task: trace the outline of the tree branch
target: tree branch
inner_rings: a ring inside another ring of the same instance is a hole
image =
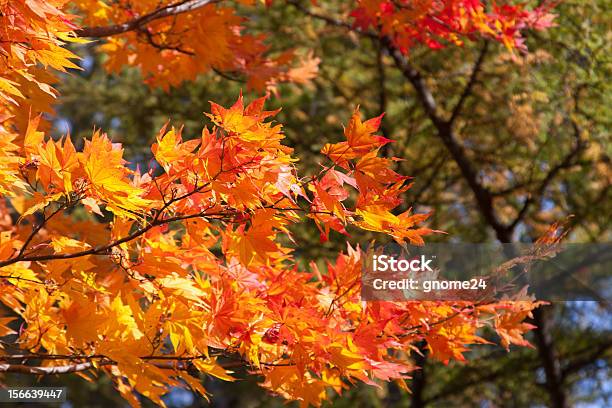
[[[562,369],[562,378],[566,379],[565,378],[569,375],[582,369],[583,367],[593,363],[595,361],[605,355],[612,347],[612,341],[608,340],[596,346],[591,344],[583,350],[584,355],[580,355],[583,353],[575,353],[579,355],[579,357],[572,361]]]
[[[438,135],[457,164],[463,177],[474,194],[479,209],[487,222],[494,230],[499,241],[504,242],[509,242],[511,238],[511,232],[506,225],[502,224],[497,218],[493,204],[493,195],[479,182],[477,172],[456,135],[451,122],[443,119],[437,111],[437,104],[435,99],[420,73],[391,42],[388,38],[384,38],[380,40],[393,58],[396,65],[403,75],[411,83],[417,94],[417,98],[436,129]]]
[[[34,227],[29,235],[26,239],[19,251],[17,257],[23,256],[29,245],[34,238],[38,233],[45,225],[48,221],[63,210],[67,208],[70,204],[69,202],[67,203],[60,204],[60,206],[47,217],[43,215],[43,220],[39,224]]]
[[[448,121],[452,125],[456,119],[459,115],[467,98],[472,94],[473,88],[477,81],[478,74],[480,73],[484,59],[488,51],[489,41],[485,40],[478,57],[474,65],[469,79],[457,103],[453,109],[450,117]]]
[[[563,384],[563,378],[558,358],[557,357],[552,336],[549,329],[548,321],[545,316],[542,308],[536,308],[533,312],[533,323],[537,326],[534,332],[535,340],[540,360],[545,372],[545,385],[549,395],[551,406],[555,408],[567,408],[567,402]]]
[[[401,71],[405,78],[409,80],[416,92],[419,100],[427,115],[436,127],[437,128],[443,127],[445,124],[443,119],[437,114],[437,104],[431,92],[425,83],[420,73],[405,57],[401,52],[401,51],[394,47],[391,41],[387,38],[382,38],[381,41],[384,48],[386,48],[393,59],[397,68]]]
[[[231,209],[228,211],[219,211],[211,213],[208,212],[214,205],[202,211],[192,214],[186,214],[165,218],[161,218],[162,214],[173,204],[201,192],[222,174],[222,173],[235,170],[242,167],[245,171],[248,165],[254,162],[255,158],[249,161],[227,169],[223,169],[223,155],[221,158],[221,169],[213,176],[211,180],[182,195],[174,197],[164,203],[164,204],[156,213],[148,224],[123,237],[104,245],[73,253],[63,253],[34,256],[29,256],[21,252],[16,256],[0,262],[0,268],[19,262],[28,261],[36,261],[59,260],[72,259],[85,256],[92,255],[108,254],[111,249],[124,243],[129,242],[143,235],[154,227],[177,221],[203,217],[233,217],[236,213]]]
[[[576,144],[569,153],[565,156],[563,160],[553,167],[551,169],[546,175],[539,185],[534,194],[530,194],[526,199],[523,205],[519,211],[515,219],[509,224],[508,229],[513,230],[524,217],[526,215],[527,211],[532,204],[543,195],[549,185],[555,178],[561,170],[571,167],[574,159],[581,151],[584,147],[584,143],[580,140],[580,130],[575,122],[573,122],[575,132]]]
[[[136,19],[120,24],[98,27],[86,27],[76,30],[75,33],[78,37],[85,37],[100,38],[107,37],[139,29],[153,21],[167,17],[177,15],[196,10],[210,4],[218,2],[220,0],[183,0],[155,10]]]
[[[361,30],[355,27],[351,24],[345,21],[340,20],[329,16],[317,13],[312,11],[308,8],[302,5],[299,0],[287,0],[287,3],[293,6],[297,9],[304,14],[308,16],[325,22],[330,25],[345,28],[351,31],[369,38],[377,39],[379,38],[378,34],[374,32]]]
[[[37,375],[44,375],[67,374],[84,371],[94,368],[93,362],[85,362],[83,363],[72,364],[61,366],[42,367],[40,366],[30,366],[18,364],[0,364],[0,372],[7,372]],[[98,363],[99,366],[116,364],[113,362],[108,362],[102,361]]]
[[[201,217],[226,216],[230,215],[230,213],[217,212],[213,213],[208,213],[204,211],[199,213],[178,216],[155,220],[147,225],[124,237],[111,242],[105,245],[78,252],[33,256],[17,256],[4,261],[0,262],[0,268],[17,262],[28,261],[65,260],[91,255],[107,254],[109,250],[123,243],[131,241],[157,226],[176,221],[184,220]]]
[[[35,359],[40,360],[88,360],[85,362],[79,362],[58,366],[32,366],[21,364],[14,364],[10,363],[0,364],[0,373],[5,372],[9,372],[34,375],[44,375],[67,374],[84,371],[102,366],[117,365],[117,362],[103,355],[71,355],[49,354],[22,354],[20,355],[4,355],[0,356],[0,361],[21,360]],[[163,368],[186,369],[188,366],[179,367],[178,363],[188,364],[195,360],[207,360],[216,355],[218,356],[222,355],[238,359],[221,365],[225,368],[249,365],[250,363],[237,354],[225,352],[227,350],[214,349],[214,352],[204,355],[187,356],[181,355],[152,355],[139,357],[140,360],[146,361],[157,367]],[[269,367],[282,366],[291,366],[295,363],[287,362],[282,362],[278,363],[270,362],[259,362],[263,366]]]
[[[410,408],[422,408],[426,406],[424,395],[427,384],[426,365],[428,354],[426,341],[423,340],[416,345],[418,348],[419,352],[415,353],[414,362],[420,369],[414,371],[411,390],[412,394]]]

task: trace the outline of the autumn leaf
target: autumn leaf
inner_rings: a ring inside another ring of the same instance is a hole
[[[119,216],[129,218],[137,218],[147,207],[148,201],[142,198],[143,190],[132,184],[128,178],[129,172],[124,166],[122,156],[124,151],[117,145],[113,145],[107,136],[96,132],[93,136],[91,141],[86,141],[80,161],[84,171],[86,180],[88,182],[86,195],[95,199],[97,203],[105,205],[107,209]]]

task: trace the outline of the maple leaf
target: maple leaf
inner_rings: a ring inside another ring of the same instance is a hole
[[[254,101],[245,108],[242,95],[240,95],[235,103],[229,108],[225,108],[215,103],[211,102],[211,114],[207,114],[215,124],[227,131],[231,136],[235,136],[246,142],[254,142],[259,143],[265,146],[283,138],[280,132],[281,126],[273,126],[268,123],[263,123],[264,119],[275,115],[280,111],[263,111],[263,104],[268,97],[260,98]]]
[[[377,157],[378,151],[377,149],[366,154],[358,160],[355,166],[355,171],[359,174],[369,177],[368,183],[364,181],[363,178],[358,179],[358,183],[365,186],[373,186],[382,179],[386,183],[391,183],[407,179],[409,177],[401,176],[391,169],[391,159]]]
[[[363,355],[357,352],[358,351],[350,341],[346,346],[338,344],[331,344],[328,349],[331,355],[330,360],[331,363],[341,370],[359,370],[367,367]]]
[[[5,195],[12,195],[12,188],[20,179],[16,176],[19,162],[19,157],[14,153],[18,150],[18,146],[13,143],[16,137],[16,135],[6,132],[0,127],[0,194]]]
[[[167,172],[170,168],[170,164],[190,154],[199,145],[200,141],[198,140],[192,140],[188,142],[182,143],[182,136],[181,138],[182,129],[176,130],[173,128],[167,132],[166,131],[167,123],[160,131],[157,139],[157,143],[153,144],[151,150],[157,160]]]
[[[78,159],[75,148],[70,138],[66,138],[57,142],[50,140],[39,146],[37,154],[38,161],[37,176],[51,192],[58,191],[62,191],[68,193],[74,190],[73,186],[73,182],[82,175]]]
[[[241,225],[237,230],[228,235],[225,252],[229,254],[234,254],[240,259],[243,264],[247,266],[254,262],[267,264],[272,256],[278,256],[282,250],[274,240],[276,236],[276,230],[286,232],[285,221],[281,217],[273,216],[274,211],[270,209],[257,210],[251,218],[251,226],[247,229],[245,225]]]
[[[90,141],[86,141],[80,161],[83,167],[88,185],[87,194],[101,204],[105,204],[108,209],[119,216],[129,218],[136,218],[145,211],[149,202],[141,197],[144,191],[131,183],[127,177],[130,172],[126,169],[122,158],[123,150],[117,145],[112,144],[106,135],[96,132]]]
[[[509,313],[496,314],[495,321],[495,329],[501,339],[502,345],[508,350],[511,344],[521,346],[534,347],[522,335],[536,327],[534,325],[524,322],[525,318],[532,317],[532,311],[537,304],[533,302],[519,301],[508,305]]]
[[[194,361],[195,367],[200,371],[225,381],[235,381],[235,378],[231,376],[232,372],[224,369],[216,362],[216,359],[212,359],[206,360],[201,360],[199,359]]]
[[[358,105],[354,111],[349,122],[344,131],[347,141],[334,144],[325,144],[321,152],[330,158],[334,163],[346,168],[348,161],[362,156],[387,144],[390,140],[382,136],[374,135],[380,125],[383,115],[369,119],[364,122],[361,119]]]

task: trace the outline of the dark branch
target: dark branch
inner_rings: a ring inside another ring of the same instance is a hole
[[[542,308],[538,308],[533,311],[533,322],[537,327],[534,331],[534,335],[537,348],[541,363],[545,373],[545,386],[548,392],[550,400],[550,406],[554,408],[567,408],[567,404],[560,364],[556,352],[552,335],[550,332],[549,323]]]
[[[29,235],[26,239],[18,253],[17,257],[23,256],[29,245],[34,238],[38,233],[45,225],[48,221],[63,210],[67,208],[70,204],[69,201],[68,203],[62,204],[54,211],[48,216],[44,216],[43,220],[35,227],[34,227]]]
[[[67,374],[89,370],[102,366],[115,365],[118,363],[103,355],[72,355],[50,354],[17,354],[15,355],[6,355],[0,356],[0,361],[7,361],[18,360],[22,361],[31,359],[52,361],[55,360],[65,360],[69,361],[82,360],[88,360],[57,366],[32,366],[21,364],[16,364],[10,363],[0,364],[0,373],[5,372],[10,372],[35,375],[44,375]],[[186,369],[190,363],[196,360],[207,360],[214,356],[223,356],[236,359],[236,361],[224,362],[220,365],[225,368],[251,365],[250,363],[242,358],[242,356],[219,349],[214,349],[209,354],[189,356],[181,355],[151,355],[138,357],[139,359],[147,362],[157,367],[163,368]],[[261,362],[260,364],[267,367],[284,366],[290,366],[295,364],[291,362]]]
[[[427,115],[436,127],[439,128],[445,126],[444,120],[437,114],[437,104],[431,92],[425,83],[420,73],[391,42],[388,38],[383,38],[381,41],[384,48],[386,48],[389,53],[392,57],[396,65],[400,70],[404,76],[411,83],[417,94],[419,100]]]
[[[484,44],[474,65],[469,79],[456,105],[453,109],[449,121],[450,124],[453,124],[456,119],[459,115],[467,98],[472,94],[473,88],[477,81],[478,74],[480,73],[484,59],[488,51],[489,42],[485,40]]]
[[[297,9],[304,14],[308,16],[325,22],[330,25],[345,28],[351,31],[364,36],[371,38],[378,39],[379,37],[377,33],[369,31],[364,31],[354,27],[351,23],[344,21],[325,15],[317,13],[312,11],[308,8],[302,5],[299,0],[287,0],[287,3],[293,6]]]
[[[584,147],[584,143],[580,140],[580,130],[577,125],[573,122],[575,133],[576,143],[570,152],[566,155],[562,161],[550,169],[535,191],[526,198],[524,203],[516,217],[508,227],[512,231],[524,217],[531,205],[539,199],[543,195],[550,184],[562,170],[572,167],[574,164],[574,160],[580,153]]]
[[[502,224],[497,218],[493,204],[493,197],[489,190],[481,184],[478,178],[477,171],[468,157],[462,145],[456,135],[451,122],[443,119],[437,111],[437,104],[435,99],[420,73],[397,48],[395,48],[390,40],[385,38],[381,40],[383,44],[393,58],[396,65],[403,75],[411,83],[417,94],[417,98],[436,129],[437,133],[459,168],[463,177],[474,194],[479,209],[489,225],[494,229],[497,238],[502,242],[510,242],[511,232],[506,225]]]
[[[585,348],[584,353],[575,353],[580,355],[562,369],[562,377],[565,378],[569,375],[576,372],[589,365],[601,358],[612,349],[612,341],[605,341],[604,343],[597,345],[590,344],[589,346]]]

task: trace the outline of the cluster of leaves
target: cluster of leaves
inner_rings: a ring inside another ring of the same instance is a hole
[[[357,7],[351,14],[355,19],[355,25],[364,30],[374,27],[380,35],[390,38],[395,47],[405,53],[417,43],[422,43],[432,48],[441,48],[448,44],[463,45],[463,38],[473,38],[477,35],[491,38],[502,43],[509,49],[525,49],[522,31],[526,29],[542,30],[551,26],[554,16],[549,12],[553,4],[545,2],[530,11],[524,3],[494,2],[488,7],[485,1],[473,0],[452,0],[448,1],[426,0],[413,1],[405,0],[360,0]]]
[[[128,1],[78,0],[32,1],[3,1],[0,5],[0,55],[0,101],[3,111],[2,122],[10,117],[24,128],[27,123],[27,106],[38,112],[48,112],[55,93],[51,85],[56,79],[45,69],[49,67],[61,71],[77,67],[69,59],[77,57],[63,46],[68,42],[85,42],[80,37],[107,38],[101,49],[107,56],[106,67],[113,73],[127,65],[138,67],[149,84],[168,88],[212,70],[233,78],[244,77],[250,89],[274,91],[279,82],[307,83],[317,75],[319,60],[311,55],[298,57],[293,49],[274,54],[265,42],[265,34],[245,34],[243,24],[246,19],[236,14],[236,5],[221,5],[212,0],[158,1]],[[354,18],[355,26],[366,30],[373,25],[380,36],[390,39],[397,48],[405,53],[416,43],[421,42],[438,49],[445,42],[461,44],[461,38],[477,34],[491,37],[511,48],[522,48],[521,31],[530,28],[543,29],[551,24],[550,6],[544,5],[531,10],[520,4],[505,3],[495,6],[488,13],[483,2],[458,0],[440,2],[431,0],[415,2],[401,1],[363,0],[346,12]],[[237,1],[239,6],[252,7],[254,0]]]
[[[213,70],[247,77],[247,87],[259,90],[274,90],[278,82],[306,83],[316,75],[319,60],[311,56],[297,57],[292,49],[271,57],[263,35],[245,35],[241,26],[244,19],[236,14],[234,8],[218,6],[215,1],[142,1],[135,3],[128,1],[112,2],[79,0],[70,2],[65,0],[43,1],[14,0],[0,3],[0,119],[6,126],[16,124],[23,129],[28,124],[28,111],[52,112],[51,105],[57,94],[51,85],[58,80],[49,68],[62,72],[80,68],[71,61],[78,57],[65,47],[67,43],[84,43],[88,41],[78,37],[109,37],[101,48],[107,55],[106,67],[111,71],[120,71],[124,65],[138,66],[147,83],[167,89],[186,80],[193,80],[199,74]],[[89,28],[82,25],[94,25]]]
[[[162,405],[161,396],[174,386],[188,386],[205,395],[195,372],[232,380],[231,374],[216,360],[220,356],[239,361],[264,377],[263,387],[304,404],[320,404],[328,388],[340,392],[350,383],[401,380],[414,368],[408,361],[416,342],[425,340],[432,356],[442,361],[462,360],[468,345],[487,342],[476,333],[485,325],[493,326],[505,346],[527,344],[522,335],[532,327],[522,322],[539,303],[527,301],[480,304],[465,302],[361,302],[361,250],[351,248],[328,265],[327,272],[299,270],[292,255],[288,227],[306,216],[314,219],[326,235],[330,228],[343,232],[349,225],[390,234],[398,241],[420,242],[429,229],[417,227],[427,216],[404,213],[396,217],[389,212],[401,202],[399,195],[407,189],[404,179],[388,167],[392,162],[376,155],[388,140],[375,135],[380,117],[362,122],[357,110],[345,130],[346,141],[328,145],[322,151],[333,161],[316,174],[303,179],[295,172],[290,148],[282,145],[281,126],[265,120],[276,113],[263,110],[263,97],[244,107],[242,97],[229,109],[213,104],[209,116],[215,127],[203,130],[200,138],[183,142],[180,129],[162,130],[152,148],[156,163],[144,174],[126,167],[120,147],[98,132],[78,151],[69,139],[47,140],[33,119],[22,141],[13,145],[9,135],[4,133],[2,192],[21,216],[13,221],[6,203],[2,203],[2,241],[0,245],[0,300],[12,313],[0,321],[0,336],[15,336],[11,343],[0,343],[0,359],[43,360],[42,366],[10,365],[12,371],[50,374],[95,369],[107,372],[124,398],[138,406],[133,390]],[[80,211],[88,214],[76,223],[70,216]],[[12,322],[22,322],[16,332]]]
[[[74,2],[84,17],[80,23],[85,26],[98,27],[110,25],[109,30],[84,30],[81,35],[103,36],[121,34],[107,39],[101,50],[109,56],[105,66],[112,72],[119,72],[125,65],[137,66],[142,72],[146,82],[152,85],[165,87],[175,86],[186,80],[194,80],[198,74],[214,71],[246,76],[248,87],[257,90],[274,89],[278,82],[307,82],[317,74],[318,59],[312,57],[298,58],[292,49],[273,56],[265,42],[266,36],[244,34],[244,18],[236,14],[235,5],[222,5],[210,0],[172,1],[119,1],[79,0]],[[238,4],[253,6],[253,0],[241,0]]]
[[[56,94],[50,84],[56,80],[53,74],[46,69],[50,68],[63,72],[69,68],[78,68],[70,59],[77,57],[64,47],[65,42],[78,40],[68,34],[77,27],[71,23],[69,16],[62,10],[67,1],[63,0],[42,1],[38,0],[26,1],[0,1],[0,123],[4,122],[17,113],[18,124],[27,124],[27,113],[30,108],[36,111],[50,111],[50,104]]]

